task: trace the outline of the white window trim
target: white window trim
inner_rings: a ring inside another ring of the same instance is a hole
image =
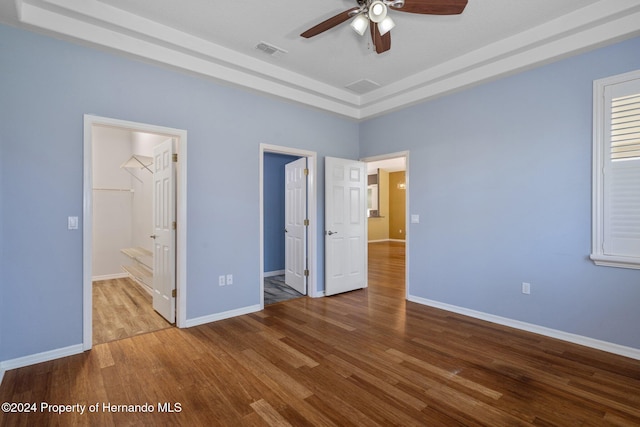
[[[592,176],[592,251],[590,258],[596,265],[636,269],[640,269],[640,257],[615,256],[604,254],[604,171],[606,156],[609,148],[607,144],[608,140],[605,134],[605,87],[621,83],[626,81],[640,79],[640,70],[630,72],[597,80],[593,84],[593,153]]]

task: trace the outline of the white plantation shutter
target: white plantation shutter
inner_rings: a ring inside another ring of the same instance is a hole
[[[611,109],[610,156],[612,161],[640,159],[640,93],[611,99]]]
[[[635,72],[595,82],[594,87],[594,105],[594,238],[592,258],[598,264],[636,268],[640,268],[640,72]]]
[[[630,162],[626,163],[612,164],[611,173],[605,175],[605,196],[604,253],[608,255],[633,256],[640,257],[640,161],[636,160],[634,165]]]

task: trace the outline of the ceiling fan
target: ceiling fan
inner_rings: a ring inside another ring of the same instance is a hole
[[[328,19],[303,32],[301,36],[307,38],[313,37],[334,27],[352,18],[351,27],[362,36],[369,27],[375,51],[379,54],[389,50],[391,46],[390,30],[396,25],[388,14],[389,9],[405,12],[420,14],[445,15],[459,14],[463,12],[468,0],[356,0],[358,5]]]

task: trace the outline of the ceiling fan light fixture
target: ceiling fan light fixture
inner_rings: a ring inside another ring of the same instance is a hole
[[[385,19],[387,15],[387,7],[381,0],[376,0],[371,3],[368,8],[368,13],[369,19],[373,22],[378,23]]]
[[[380,33],[381,36],[385,35],[388,32],[393,28],[395,27],[395,23],[392,19],[391,17],[387,16],[379,23],[378,24],[378,29]]]
[[[351,26],[355,32],[357,32],[362,37],[368,28],[369,24],[369,20],[365,15],[364,13],[360,13],[352,20],[351,25]]]

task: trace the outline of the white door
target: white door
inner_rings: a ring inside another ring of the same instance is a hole
[[[367,287],[367,230],[366,225],[367,179],[365,163],[356,161],[336,158],[325,157],[325,295],[331,295]]]
[[[153,165],[153,236],[154,241],[153,258],[153,308],[167,320],[171,323],[175,323],[175,298],[174,293],[176,286],[175,277],[175,169],[173,160],[174,146],[174,139],[169,139],[154,147],[153,156],[154,160]]]
[[[304,295],[308,293],[305,273],[307,256],[306,251],[307,230],[305,223],[307,219],[307,191],[306,158],[301,158],[285,165],[285,283]]]

